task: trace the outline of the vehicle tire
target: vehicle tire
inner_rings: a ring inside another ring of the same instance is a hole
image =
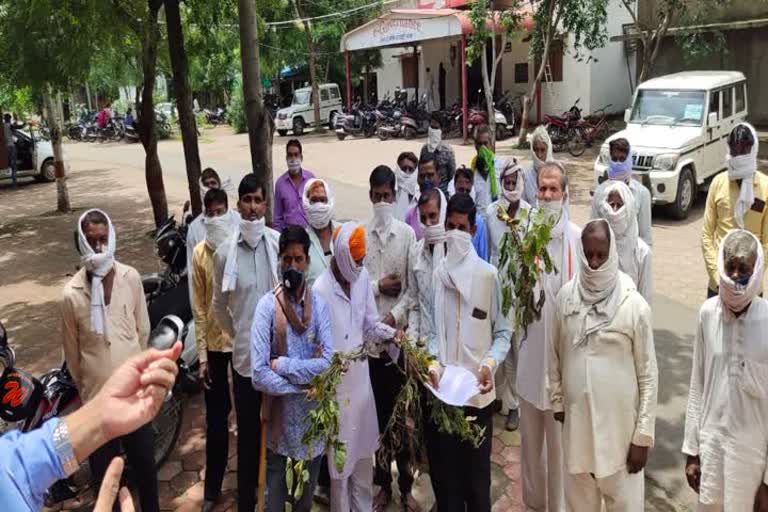
[[[508,138],[509,134],[505,127],[497,124],[496,127],[496,140],[504,140]]]
[[[685,167],[681,172],[679,178],[675,202],[669,206],[671,216],[676,220],[683,220],[687,218],[690,210],[696,198],[696,185],[693,173],[690,167]]]
[[[416,134],[416,130],[413,128],[409,126],[408,126],[404,128],[404,138],[407,140],[411,140],[415,138]]]
[[[386,141],[389,139],[389,135],[387,131],[381,128],[380,127],[377,131],[377,135],[380,140],[382,141]]]
[[[336,118],[338,114],[336,111],[332,111],[329,115],[328,127],[332,130],[335,129]]]
[[[586,147],[586,143],[584,134],[583,130],[576,128],[577,129],[572,129],[568,135],[566,144],[568,151],[571,155],[575,157],[579,157],[584,154]]]
[[[279,136],[284,137],[287,135],[288,130],[277,130]]]
[[[44,182],[54,182],[56,178],[55,173],[55,168],[54,161],[51,157],[43,162],[40,173],[36,177],[37,181]]]
[[[347,136],[347,134],[345,133],[339,132],[335,132],[338,139],[338,140],[343,141]]]
[[[170,395],[163,404],[159,412],[151,424],[155,438],[155,460],[158,468],[166,461],[173,451],[181,431],[183,416],[184,401],[180,390],[177,385],[172,391]]]
[[[364,137],[369,138],[376,134],[377,128],[375,125],[374,126],[370,126],[365,129],[364,132]]]
[[[299,136],[303,135],[305,126],[305,124],[302,118],[295,118],[293,124],[293,132],[295,136]]]

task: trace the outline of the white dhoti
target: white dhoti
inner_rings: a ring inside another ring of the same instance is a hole
[[[526,512],[560,512],[564,511],[563,465],[561,439],[562,435],[562,425],[554,420],[553,410],[541,411],[521,397],[520,403],[521,464],[523,499]]]
[[[370,512],[373,508],[373,458],[364,458],[357,461],[350,475],[346,478],[336,479],[331,477],[330,512]]]
[[[566,506],[568,512],[629,512],[644,512],[644,471],[634,474],[629,474],[625,469],[619,472],[604,478],[596,478],[587,473],[565,474]]]

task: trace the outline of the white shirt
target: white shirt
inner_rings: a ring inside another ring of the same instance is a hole
[[[651,195],[647,188],[636,179],[631,179],[628,185],[634,196],[637,217],[639,236],[649,247],[653,247],[652,226],[652,218],[651,214],[652,204]],[[600,217],[598,207],[606,198],[606,189],[611,185],[611,180],[606,180],[597,187],[594,193],[590,218],[594,219]]]
[[[630,263],[620,258],[619,261],[619,269],[630,277],[635,284],[638,291],[650,306],[652,304],[653,290],[652,252],[650,248],[642,239],[638,239],[636,248],[633,254],[634,261]]]
[[[694,343],[693,362],[685,425],[685,434],[682,452],[700,457],[702,465],[699,501],[704,504],[725,504],[725,512],[752,511],[755,494],[761,482],[768,483],[768,357],[768,300],[755,298],[746,312],[734,320],[726,320],[720,297],[713,297],[702,305],[699,315],[699,325]]]
[[[551,342],[551,332],[556,310],[556,297],[562,286],[573,277],[578,267],[581,229],[570,221],[564,227],[562,236],[552,239],[547,247],[553,263],[558,270],[558,274],[546,274],[538,284],[536,294],[543,287],[545,291],[545,301],[540,319],[529,325],[527,338],[520,341],[516,383],[518,395],[541,411],[546,411],[552,408],[547,387],[548,360],[549,346]],[[563,249],[566,242],[568,251]]]
[[[408,334],[422,340],[427,340],[432,329],[433,277],[434,267],[433,256],[425,239],[418,241],[411,255],[412,262],[409,266],[410,271],[408,293],[409,301]]]
[[[370,276],[372,288],[380,318],[391,312],[399,326],[404,326],[408,318],[408,306],[407,291],[410,284],[409,279],[411,256],[415,249],[416,241],[415,233],[410,226],[399,220],[393,219],[388,233],[383,235],[368,222],[364,226],[366,242],[366,255],[364,261],[364,265]],[[397,273],[401,280],[401,291],[398,297],[390,297],[380,292],[378,284],[379,280],[392,273]],[[386,235],[386,239],[381,238]]]
[[[237,262],[237,280],[235,290],[228,292],[222,292],[222,283],[227,257],[234,237],[218,248],[214,256],[214,273],[212,307],[214,316],[220,327],[233,340],[232,363],[234,369],[240,376],[251,379],[250,349],[251,345],[251,328],[256,306],[263,295],[271,291],[278,284],[273,281],[268,258],[279,253],[279,233],[266,227],[264,236],[254,250],[241,239],[238,243]],[[271,247],[268,253],[267,244]],[[272,265],[277,265],[276,260]]]
[[[490,263],[498,267],[500,255],[500,246],[504,235],[509,229],[506,223],[498,218],[498,210],[501,199],[490,204],[486,210],[487,222],[487,227],[490,246]],[[514,218],[519,219],[523,209],[531,210],[531,206],[523,200],[521,200]]]
[[[309,236],[311,244],[309,252],[310,260],[306,273],[306,282],[311,286],[318,277],[330,266],[330,262],[333,254],[333,240],[332,235],[329,245],[329,253],[331,254],[326,255],[319,238],[314,229],[310,225],[305,228]],[[339,224],[335,221],[331,221],[331,235]]]
[[[350,287],[351,300],[336,280],[330,267],[316,280],[313,289],[328,305],[331,316],[333,347],[334,352],[351,352],[357,350],[365,342],[369,344],[391,339],[394,335],[395,330],[378,321],[378,316],[367,270],[363,269],[359,277]],[[335,469],[333,453],[328,455],[329,470],[333,479],[348,478],[359,460],[372,457],[378,446],[379,431],[376,408],[370,380],[368,360],[365,359],[351,363],[337,390],[337,397],[340,410],[340,430],[339,439],[346,444],[347,453],[344,471],[340,473]]]
[[[621,302],[615,316],[607,326],[587,336],[586,340],[578,343],[576,338],[581,333],[586,311],[592,307],[581,301],[575,279],[566,284],[558,295],[549,356],[549,385],[551,402],[554,412],[566,412],[563,428],[563,445],[566,470],[572,474],[592,473],[596,478],[605,478],[625,469],[630,444],[648,447],[653,445],[658,382],[658,376],[650,308],[637,291],[629,277],[620,272],[618,285],[623,288]]]
[[[397,188],[394,212],[395,219],[404,222],[409,211],[417,205],[419,196],[418,189],[414,195],[409,194],[404,188]]]

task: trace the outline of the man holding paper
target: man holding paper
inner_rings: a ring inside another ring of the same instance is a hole
[[[429,350],[437,359],[430,370],[433,387],[440,389],[442,378],[452,381],[443,383],[448,386],[468,371],[475,375],[475,382],[469,381],[475,392],[463,404],[464,413],[485,429],[484,441],[479,448],[475,448],[457,436],[439,432],[437,426],[430,421],[427,430],[427,449],[433,486],[439,511],[445,512],[470,510],[474,512],[487,512],[491,511],[490,490],[490,465],[493,407],[495,397],[494,372],[509,350],[509,341],[512,334],[508,323],[501,311],[501,286],[496,269],[478,257],[472,244],[472,237],[476,229],[476,206],[467,194],[460,194],[451,198],[447,205],[446,230],[447,253],[445,258],[437,265],[434,276],[433,328],[429,338]],[[462,395],[454,389],[451,395],[458,396]],[[467,471],[456,471],[463,467]]]

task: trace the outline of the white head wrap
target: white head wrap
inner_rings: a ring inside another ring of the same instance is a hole
[[[754,174],[757,169],[757,158],[759,146],[759,140],[756,132],[753,126],[748,123],[739,123],[749,128],[755,141],[749,154],[734,157],[730,155],[730,149],[726,156],[726,160],[728,168],[728,175],[730,180],[742,180],[738,199],[734,207],[734,220],[740,228],[744,228],[744,217],[746,213],[751,207],[755,199],[754,195],[753,184]]]
[[[620,274],[618,266],[618,256],[615,240],[615,236],[607,221],[603,219],[589,221],[584,228],[585,232],[589,226],[596,223],[603,223],[608,230],[610,238],[610,246],[608,259],[597,269],[593,269],[589,266],[582,243],[579,253],[579,267],[574,286],[578,296],[578,300],[570,300],[567,308],[569,313],[577,312],[585,315],[581,331],[573,340],[574,344],[582,343],[591,334],[605,327],[613,320],[624,297],[623,291],[620,285]]]
[[[617,181],[610,184],[607,188],[603,202],[598,205],[599,216],[607,220],[615,236],[620,269],[629,275],[636,284],[639,278],[639,267],[636,255],[639,231],[633,193],[623,181]],[[608,196],[614,191],[619,194],[624,205],[616,211],[608,204]]]
[[[522,197],[524,189],[524,173],[522,172],[522,168],[514,157],[512,158],[508,158],[503,161],[503,168],[499,176],[501,187],[501,200],[505,209],[508,208],[511,203],[515,203],[520,201]],[[511,191],[506,190],[503,184],[505,175],[517,173],[517,179],[515,189]]]
[[[415,170],[409,174],[403,171],[397,163],[395,166],[395,171],[398,190],[403,190],[411,196],[415,197],[418,193],[418,171]]]
[[[81,263],[89,273],[91,277],[91,325],[94,332],[101,335],[105,334],[106,326],[107,325],[105,295],[103,284],[103,279],[112,269],[114,265],[114,256],[116,245],[116,238],[114,228],[108,215],[100,209],[92,209],[85,212],[78,221],[78,249],[81,255]],[[98,253],[90,246],[82,228],[82,224],[88,214],[94,212],[101,213],[107,219],[108,227],[108,246]]]
[[[349,284],[353,284],[359,277],[362,271],[363,266],[356,263],[351,254],[349,243],[352,232],[360,225],[355,222],[347,222],[341,225],[338,235],[334,238],[334,248],[333,257],[341,274]]]
[[[744,230],[732,230],[725,236],[721,242],[718,257],[718,270],[720,278],[719,289],[719,298],[725,309],[730,314],[726,317],[733,318],[733,312],[739,312],[745,309],[760,292],[763,284],[764,268],[764,255],[762,246],[757,238],[751,232]],[[724,249],[729,238],[737,233],[743,233],[747,234],[754,239],[757,253],[755,265],[753,273],[745,287],[737,284],[727,275],[725,269],[725,260]]]
[[[534,170],[538,171],[546,163],[554,160],[552,143],[549,135],[546,129],[543,125],[539,125],[534,131],[532,135],[530,147]],[[545,160],[539,159],[534,150],[534,145],[538,142],[544,143],[547,147],[547,152]]]
[[[303,208],[309,223],[314,229],[322,229],[328,227],[333,218],[335,205],[334,196],[331,189],[325,180],[315,178],[307,181],[305,185],[302,200]],[[323,185],[327,198],[327,203],[318,202],[310,203],[309,196],[311,191],[315,188],[318,183]]]

